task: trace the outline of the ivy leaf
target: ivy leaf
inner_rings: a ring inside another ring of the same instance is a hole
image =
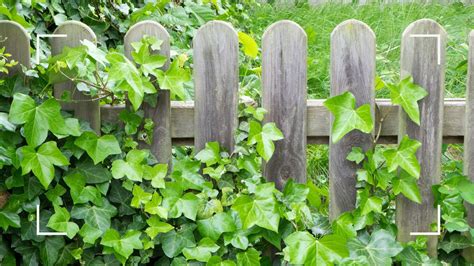
[[[102,236],[103,232],[95,227],[87,223],[84,223],[84,224],[81,229],[80,228],[79,234],[84,242],[84,243],[93,244],[94,244],[97,239],[101,236]]]
[[[164,219],[168,219],[168,210],[164,207],[160,206],[160,205],[162,201],[162,197],[156,192],[154,192],[150,201],[146,203],[145,204],[145,212],[155,215],[155,214],[159,216]]]
[[[24,135],[29,145],[35,148],[46,140],[49,130],[55,134],[60,135],[69,135],[74,131],[70,131],[63,118],[60,112],[61,108],[59,103],[54,99],[50,99],[37,106],[34,100],[28,95],[17,93],[14,96],[9,115],[10,121],[15,124],[24,124]]]
[[[120,235],[115,229],[108,229],[103,236],[101,241],[101,245],[112,248],[118,254],[126,259],[132,254],[134,249],[142,249],[143,245],[140,239],[141,232],[134,230],[129,230],[122,238]]]
[[[150,49],[151,48],[159,49],[163,41],[157,39],[153,36],[145,36],[140,42],[132,43],[134,50],[131,54],[134,60],[134,62],[140,65],[140,69],[146,77],[151,73],[154,73],[155,70],[163,66],[167,60],[165,56],[158,54],[151,54]]]
[[[111,224],[111,218],[117,214],[117,210],[113,205],[109,203],[107,199],[102,198],[102,202],[101,206],[89,205],[78,205],[73,207],[71,212],[71,216],[75,219],[83,219],[87,223],[103,232],[110,228]]]
[[[183,255],[189,260],[196,260],[202,262],[206,262],[210,259],[212,255],[211,253],[213,253],[217,251],[220,247],[217,245],[215,243],[212,239],[208,238],[204,238],[199,241],[198,246],[190,248],[184,248],[183,251]]]
[[[128,180],[141,182],[143,177],[144,172],[144,168],[142,162],[148,157],[149,153],[147,150],[135,150],[135,149],[128,152],[126,157],[126,161],[122,160],[115,160],[112,165],[112,174],[115,179],[120,179],[127,175]]]
[[[231,215],[225,212],[221,212],[207,219],[197,221],[198,230],[202,237],[207,237],[213,240],[217,241],[220,237],[222,233],[228,232],[232,232],[236,230],[236,225],[235,227],[234,221]]]
[[[231,260],[222,260],[222,258],[218,256],[212,256],[208,261],[206,265],[207,266],[236,266],[235,262]],[[260,265],[255,265],[258,266]]]
[[[406,134],[402,139],[397,149],[390,149],[386,150],[383,154],[386,159],[389,172],[395,171],[399,166],[409,174],[414,177],[418,179],[420,175],[420,166],[418,161],[416,157],[416,152],[421,145],[420,141],[410,139]]]
[[[453,251],[458,249],[462,249],[474,246],[474,244],[466,237],[462,235],[458,235],[454,234],[449,236],[449,241],[445,241],[441,242],[440,247],[443,250],[447,253],[449,253]]]
[[[143,178],[147,180],[151,180],[151,183],[152,187],[157,188],[165,188],[165,178],[167,174],[168,170],[168,165],[166,164],[157,164],[152,167],[147,165],[144,165],[144,174]]]
[[[363,152],[362,148],[358,147],[352,147],[352,149],[351,151],[346,158],[347,160],[352,161],[358,164],[362,162],[364,160],[365,156],[364,152]]]
[[[293,264],[299,264],[307,266],[312,266],[317,265],[326,266],[333,265],[343,258],[349,255],[346,246],[346,241],[342,237],[334,235],[327,235],[319,239],[317,239],[308,232],[304,231],[298,231],[289,235],[284,241],[287,247],[284,248],[283,252],[286,260]]]
[[[91,184],[98,184],[106,182],[112,179],[112,176],[109,170],[103,166],[99,164],[98,165],[94,165],[92,161],[89,159],[85,160],[81,160],[76,164],[76,168],[72,169],[71,168],[70,174],[73,174],[78,173],[86,177],[86,183]]]
[[[10,226],[15,228],[19,228],[21,227],[19,215],[13,212],[5,210],[0,210],[0,227],[4,229],[3,230],[7,231]]]
[[[401,193],[406,197],[411,200],[417,203],[421,204],[422,198],[415,178],[409,175],[404,171],[402,171],[399,178],[394,178],[393,183],[393,191],[396,196],[400,193]]]
[[[237,266],[244,266],[248,265],[259,266],[260,264],[260,254],[257,250],[253,248],[250,248],[244,252],[237,253],[236,258],[237,256]]]
[[[148,236],[152,239],[153,239],[160,233],[165,233],[170,231],[174,229],[175,228],[171,225],[167,223],[161,221],[158,216],[153,215],[148,220],[147,218],[147,223],[149,226],[145,231]]]
[[[163,251],[168,258],[173,258],[180,254],[184,248],[190,248],[196,246],[194,237],[193,232],[196,226],[192,224],[184,224],[180,230],[172,230],[159,236],[159,239],[162,244]]]
[[[341,214],[332,224],[332,227],[334,234],[341,236],[347,239],[353,238],[357,236],[357,232],[355,228],[354,227],[354,221],[352,214],[348,212]]]
[[[178,60],[174,60],[169,67],[169,69],[164,72],[160,70],[156,71],[155,75],[159,84],[160,89],[166,90],[170,90],[172,98],[176,96],[181,99],[184,99],[185,97],[184,83],[191,80],[191,76],[188,70],[180,67],[178,63]]]
[[[241,44],[242,44],[243,48],[244,54],[254,59],[257,57],[258,53],[258,46],[254,39],[250,36],[246,34],[243,32],[238,32],[238,39]]]
[[[133,188],[133,192],[132,190],[133,197],[131,202],[131,206],[136,208],[140,208],[143,205],[149,202],[152,198],[152,194],[144,191],[139,185],[134,185]]]
[[[192,160],[188,158],[183,158],[175,163],[173,166],[172,178],[182,186],[182,187],[187,189],[202,190],[206,181],[200,174],[201,164],[199,161]]]
[[[76,174],[72,174],[65,177],[64,178],[65,183],[69,186],[70,190],[70,194],[74,204],[81,204],[86,203],[90,201],[96,204],[100,204],[101,200],[100,201],[101,196],[100,191],[96,187],[90,186],[86,186],[86,178],[78,172],[74,173]]]
[[[260,123],[252,120],[249,124],[250,128],[249,130],[248,143],[250,145],[257,144],[256,150],[261,157],[267,161],[272,157],[275,148],[273,141],[282,140],[284,137],[281,131],[276,127],[275,123],[267,123],[262,127]]]
[[[69,239],[71,239],[78,233],[79,229],[78,225],[74,222],[70,222],[70,215],[66,208],[63,208],[56,205],[54,205],[55,214],[52,215],[49,220],[47,226],[50,228],[59,232],[66,232],[67,235]]]
[[[277,209],[277,204],[272,191],[274,190],[265,189],[265,186],[274,186],[274,183],[266,183],[258,186],[254,197],[243,195],[236,199],[235,203],[232,205],[232,209],[238,213],[242,223],[243,229],[247,229],[255,225],[262,227],[275,232],[278,232],[278,228],[280,219],[280,215]]]
[[[203,163],[204,163],[208,166],[210,166],[214,164],[219,162],[221,157],[220,156],[220,148],[218,143],[216,142],[210,142],[205,144],[205,148],[198,153],[195,157]]]
[[[128,92],[128,97],[133,106],[134,110],[138,110],[143,100],[145,93],[155,93],[156,90],[149,80],[144,77],[142,77],[139,71],[131,61],[129,60],[122,54],[116,52],[112,52],[107,54],[106,58],[110,63],[111,66],[108,72],[109,74],[109,80],[116,83],[116,89],[119,89],[124,92]]]
[[[90,156],[96,165],[101,162],[110,155],[116,154],[120,154],[121,150],[118,142],[115,137],[116,136],[110,135],[106,135],[99,137],[94,133],[89,131],[85,131],[74,143],[75,145],[86,151],[89,156]]]
[[[39,147],[38,152],[31,146],[24,146],[20,148],[17,152],[21,162],[22,174],[24,175],[32,171],[46,190],[52,181],[54,177],[54,165],[59,166],[64,166],[69,165],[69,161],[67,159],[56,146],[56,142],[51,141],[45,143]]]
[[[65,242],[63,237],[61,237],[55,236],[57,237],[53,237],[45,238],[45,241],[41,242],[40,247],[40,254],[41,264],[44,265],[55,265],[55,264],[58,259],[59,255],[59,251],[65,246]]]
[[[411,246],[408,246],[404,248],[402,252],[397,255],[397,258],[401,261],[403,265],[409,266],[424,265],[432,265],[428,263],[429,258],[426,254],[421,253]],[[436,266],[438,264],[432,264]]]
[[[381,198],[374,196],[367,198],[364,203],[362,209],[362,215],[366,215],[371,212],[382,213],[382,204],[383,200]]]
[[[414,122],[420,126],[419,107],[417,102],[429,94],[427,91],[421,87],[413,83],[412,77],[411,76],[404,79],[398,84],[387,84],[387,86],[390,90],[391,94],[390,93],[391,100],[393,104],[400,105],[410,118]]]
[[[331,137],[333,143],[337,142],[341,139],[348,133],[355,129],[359,130],[365,133],[370,133],[374,126],[371,112],[369,104],[365,104],[356,109],[356,100],[352,93],[348,91],[340,95],[329,98],[323,103],[331,112],[334,116],[334,121],[333,121]]]
[[[199,207],[200,201],[196,195],[192,193],[187,193],[184,195],[182,195],[183,191],[180,184],[168,182],[165,189],[160,189],[160,191],[163,196],[163,207],[167,209],[169,218],[177,218],[183,215],[187,218],[195,221]]]
[[[4,130],[14,132],[16,128],[16,126],[8,120],[8,114],[3,112],[0,112],[0,130]]]
[[[396,241],[394,236],[384,229],[381,229],[374,232],[370,237],[370,239],[363,239],[359,238],[355,239],[350,239],[347,245],[349,248],[351,255],[351,257],[356,256],[363,256],[367,257],[370,266],[387,265],[392,265],[392,259],[390,258],[395,256],[403,250],[403,247]]]

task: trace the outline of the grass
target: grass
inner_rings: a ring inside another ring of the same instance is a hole
[[[384,81],[395,82],[399,79],[400,40],[403,31],[410,23],[422,18],[429,18],[433,19],[442,25],[448,33],[446,80],[446,90],[445,97],[463,97],[465,92],[466,67],[458,67],[467,57],[467,37],[470,30],[474,28],[474,6],[466,7],[461,4],[454,4],[446,6],[440,5],[401,4],[383,5],[376,4],[366,5],[350,5],[329,4],[316,7],[311,7],[304,5],[293,7],[273,7],[269,5],[258,6],[248,11],[253,23],[245,23],[245,28],[259,38],[267,27],[274,22],[284,19],[292,20],[299,24],[306,32],[308,36],[308,98],[327,98],[329,94],[330,82],[329,74],[330,40],[330,35],[334,27],[345,20],[353,18],[363,21],[371,27],[376,34],[377,50],[377,73]],[[383,90],[376,96],[381,97],[387,96],[387,92]]]

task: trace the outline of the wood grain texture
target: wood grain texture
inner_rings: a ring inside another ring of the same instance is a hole
[[[234,133],[237,127],[238,81],[238,47],[239,47],[237,34],[230,24],[220,21],[211,21],[202,26],[196,33],[193,41],[194,55],[194,71],[195,105],[194,121],[195,149],[198,151],[204,148],[206,142],[216,141],[228,151],[232,151],[234,147]]]
[[[14,21],[10,21],[2,20],[0,23],[0,48],[5,47],[5,52],[13,55],[8,59],[12,59],[18,62],[18,64],[10,69],[8,75],[12,76],[20,72],[21,74],[21,64],[28,68],[30,67],[30,36],[22,26]]]
[[[71,99],[78,102],[64,103],[62,105],[63,109],[74,111],[75,117],[90,123],[91,128],[98,134],[100,134],[100,113],[99,100],[91,101],[91,97],[82,93],[76,89],[74,82],[66,82],[54,85],[54,96],[61,99],[61,95],[68,90],[71,94]],[[96,35],[89,26],[77,21],[66,21],[57,28],[52,34],[67,34],[67,37],[63,38],[50,38],[51,50],[52,55],[56,55],[61,53],[65,47],[75,47],[81,45],[81,41],[85,39],[95,43],[96,41]]]
[[[375,102],[374,98],[375,64],[375,36],[371,28],[362,22],[355,20],[347,20],[336,27],[332,33],[331,38],[331,96],[335,96],[349,90],[355,97],[357,106],[365,104],[370,104],[372,112],[372,117],[374,117],[374,106]],[[351,210],[355,207],[356,197],[356,173],[357,165],[353,162],[348,161],[346,158],[351,149],[354,145],[362,148],[365,150],[370,147],[372,142],[370,134],[366,134],[359,131],[352,131],[340,140],[339,142],[330,144],[329,168],[330,200],[330,219],[336,218],[343,212]]]
[[[144,111],[144,116],[153,120],[155,126],[153,132],[153,141],[151,145],[145,145],[145,143],[140,143],[142,148],[149,148],[156,158],[159,163],[171,163],[172,150],[171,135],[171,121],[170,92],[167,90],[160,90],[157,84],[154,85],[158,88],[157,97],[157,102],[155,108],[144,101],[142,108]],[[161,69],[165,70],[169,67],[170,49],[170,38],[168,33],[164,27],[158,23],[153,21],[143,21],[136,24],[129,29],[124,38],[124,46],[125,54],[130,60],[134,60],[131,55],[133,49],[131,45],[134,42],[138,42],[146,35],[155,37],[158,39],[163,41],[159,53],[169,59]]]
[[[464,149],[464,173],[474,182],[474,29],[469,36],[468,68],[467,83],[466,93],[467,95],[465,128]],[[465,203],[467,212],[468,222],[471,227],[474,227],[474,204]],[[474,247],[464,250],[463,254],[467,261],[474,262]]]
[[[421,173],[418,183],[422,198],[422,204],[415,203],[402,196],[397,197],[396,219],[398,227],[398,239],[403,242],[416,239],[410,236],[410,232],[424,232],[431,231],[430,224],[437,221],[437,212],[434,203],[434,199],[431,191],[432,185],[439,183],[441,176],[441,147],[442,141],[443,107],[445,68],[445,55],[446,33],[440,25],[433,20],[423,19],[414,22],[407,27],[402,35],[401,58],[401,78],[411,75],[415,83],[426,89],[429,95],[420,101],[420,127],[411,121],[401,109],[400,111],[399,142],[406,133],[410,138],[420,141],[422,145],[416,154],[421,166]],[[428,246],[428,251],[431,256],[436,256],[437,237],[429,237]],[[435,37],[414,37],[414,35],[429,34],[439,36],[439,40]]]
[[[296,23],[287,20],[274,23],[265,31],[262,40],[262,105],[268,112],[265,117],[265,122],[274,122],[284,135],[285,139],[275,142],[275,151],[271,159],[264,166],[264,175],[267,179],[275,182],[277,188],[283,188],[287,179],[292,178],[299,182],[306,182],[306,132],[307,60],[307,37],[303,29]]]

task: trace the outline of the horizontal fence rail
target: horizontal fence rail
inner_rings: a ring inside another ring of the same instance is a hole
[[[174,145],[193,145],[194,141],[194,101],[171,101],[171,137]],[[464,98],[446,98],[444,102],[443,135],[443,143],[463,143],[465,132],[465,110],[466,102]],[[322,103],[326,100],[320,99],[307,100],[307,118],[306,122],[307,130],[307,144],[329,144],[330,122],[330,113]],[[382,124],[380,143],[387,144],[393,144],[397,143],[399,123],[398,113],[400,108],[391,104],[389,99],[376,99],[376,103],[383,114],[387,114],[387,116]],[[121,111],[125,109],[124,105],[109,106],[107,105],[101,107],[102,122],[113,122],[118,121],[118,116]]]
[[[399,241],[413,240],[409,232],[425,230],[436,219],[431,186],[441,180],[441,143],[464,143],[465,174],[474,180],[474,117],[474,30],[470,36],[468,63],[467,99],[444,99],[446,34],[442,26],[432,20],[422,18],[409,25],[401,37],[401,78],[411,75],[415,83],[425,88],[430,94],[420,101],[420,125],[413,124],[398,106],[393,106],[388,99],[374,99],[376,37],[368,25],[356,20],[348,20],[336,26],[331,36],[331,96],[337,95],[349,90],[355,97],[357,106],[367,103],[374,108],[373,118],[385,117],[381,127],[380,143],[397,143],[406,134],[424,144],[417,154],[421,166],[421,176],[417,182],[423,197],[422,206],[399,196],[396,202],[396,215]],[[153,134],[153,143],[147,146],[159,161],[171,163],[172,145],[195,145],[197,150],[202,149],[207,141],[217,141],[230,151],[234,146],[234,136],[238,120],[239,59],[237,31],[230,24],[220,21],[211,21],[202,26],[195,34],[193,41],[195,101],[170,101],[169,91],[158,90],[157,107],[143,105],[145,115],[156,123]],[[298,24],[290,21],[279,21],[269,26],[262,39],[262,106],[269,111],[264,122],[274,122],[283,132],[286,138],[276,143],[274,156],[263,167],[264,176],[281,188],[289,177],[300,182],[306,182],[306,144],[329,144],[332,117],[323,104],[324,99],[306,101],[307,79],[307,36]],[[357,166],[346,159],[347,152],[354,146],[365,148],[369,145],[370,135],[352,131],[335,144],[330,144],[329,181],[330,187],[330,218],[335,218],[343,212],[353,209],[356,203],[355,173]],[[1,47],[5,47],[12,57],[26,67],[30,66],[30,36],[17,22],[0,21]],[[126,105],[110,106],[79,102],[63,106],[75,112],[75,116],[87,120],[99,134],[101,123],[108,122],[117,123],[120,112],[125,109]],[[126,55],[130,56],[130,43],[139,40],[145,35],[152,35],[165,41],[159,53],[169,58],[171,44],[165,28],[153,21],[143,21],[132,26],[125,36],[124,45]],[[54,54],[60,53],[64,47],[80,45],[81,37],[95,41],[95,34],[86,24],[69,21],[58,27],[54,33],[68,33],[67,38],[51,41]],[[437,237],[429,239],[429,254],[436,255]],[[75,90],[72,82],[56,85],[55,90]],[[474,207],[467,206],[470,224],[474,227]],[[77,94],[74,99],[84,99],[88,96]],[[18,73],[21,68],[17,67],[10,74]]]

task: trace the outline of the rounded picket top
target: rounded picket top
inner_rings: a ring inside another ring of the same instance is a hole
[[[222,21],[210,21],[199,28],[193,40],[194,76],[195,98],[195,145],[196,151],[203,149],[206,143],[212,141],[216,141],[228,151],[232,151],[234,147],[234,133],[238,125],[237,114],[239,78],[238,60],[239,56],[239,45],[237,33],[231,25]]]
[[[162,41],[159,53],[167,58],[167,62],[165,64],[162,68],[166,70],[169,66],[170,60],[170,36],[167,30],[159,23],[155,21],[151,20],[145,20],[140,22],[139,22],[130,27],[124,37],[124,48],[125,54],[127,58],[131,59],[131,52],[133,51],[133,47],[130,45],[134,42],[139,42],[145,35],[149,36],[153,36]]]
[[[361,21],[354,19],[349,19],[342,22],[336,26],[333,30],[331,34],[331,39],[337,38],[338,35],[343,34],[351,36],[351,34],[353,34],[357,33],[362,36],[375,40],[376,36],[372,29],[365,23]]]
[[[55,35],[67,35],[67,37],[50,38],[51,48],[52,46],[52,51],[51,51],[53,55],[60,54],[64,47],[75,47],[81,45],[81,41],[85,39],[95,43],[98,40],[94,32],[90,27],[83,23],[78,21],[65,21],[58,26],[53,33]]]
[[[407,26],[402,34],[402,37],[413,34],[439,34],[443,37],[446,37],[447,33],[443,27],[437,22],[434,20],[424,18],[426,19],[420,19],[413,22]]]
[[[18,23],[13,21],[1,20],[0,23],[0,48],[5,47],[5,52],[10,54],[13,56],[10,58],[20,63],[15,66],[9,71],[9,75],[13,75],[21,71],[21,65],[22,65],[28,68],[30,67],[30,36],[28,32]]]
[[[306,33],[302,27],[300,25],[293,21],[289,20],[280,20],[270,25],[265,31],[262,37],[262,45],[264,42],[264,40],[271,38],[275,38],[274,35],[277,34],[291,34],[286,38],[291,41],[291,37],[294,36],[301,38],[305,40],[307,39]]]

